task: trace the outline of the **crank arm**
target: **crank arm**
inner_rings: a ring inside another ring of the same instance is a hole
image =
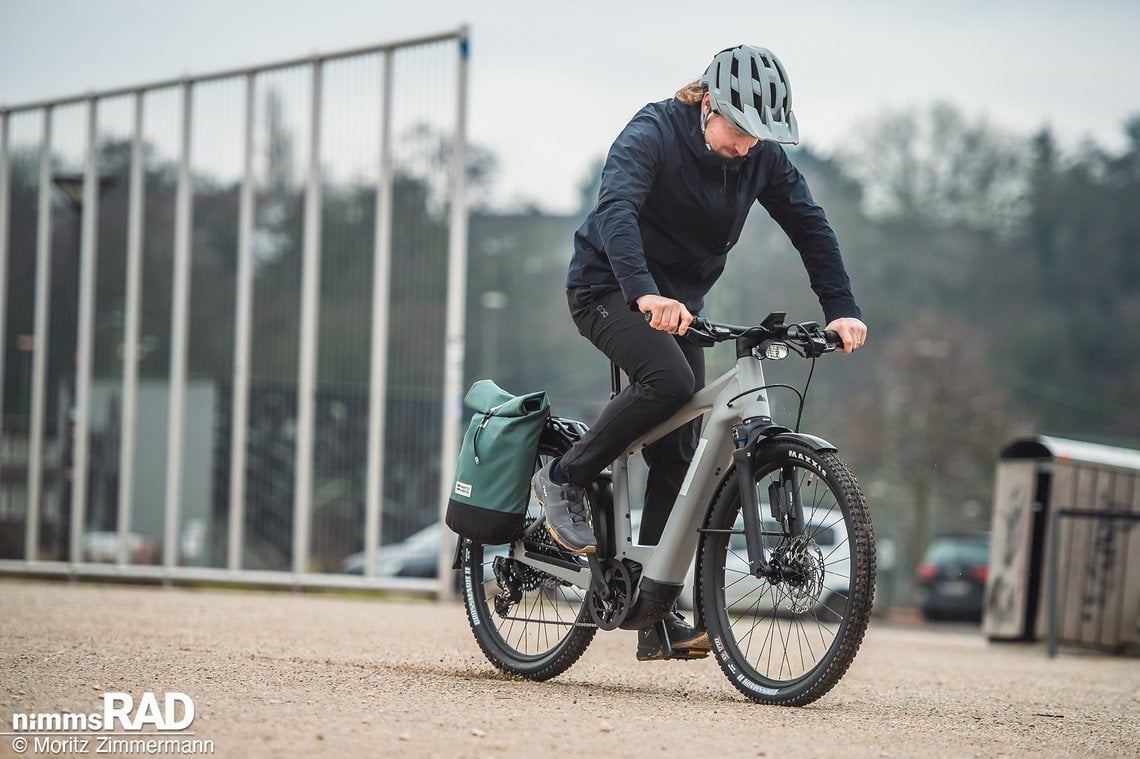
[[[588,562],[592,579],[592,589],[602,600],[609,600],[612,594],[603,567],[601,560],[596,553],[585,554]]]
[[[589,589],[592,577],[590,570],[579,563],[562,558],[543,554],[535,551],[528,550],[520,557],[516,555],[515,560],[521,564],[531,567],[574,586],[584,589]]]

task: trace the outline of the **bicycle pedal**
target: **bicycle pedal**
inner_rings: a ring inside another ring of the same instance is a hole
[[[711,650],[702,648],[680,649],[674,648],[672,658],[685,660],[700,659],[706,658],[709,654]]]
[[[636,658],[640,661],[693,660],[708,658],[709,651],[704,649],[673,649],[671,655],[667,657],[663,655],[662,651],[659,649],[651,654],[643,654],[639,653]]]

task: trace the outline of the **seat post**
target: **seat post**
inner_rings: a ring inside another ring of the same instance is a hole
[[[610,398],[611,400],[619,394],[621,390],[621,371],[619,366],[615,363],[611,363],[611,393]]]

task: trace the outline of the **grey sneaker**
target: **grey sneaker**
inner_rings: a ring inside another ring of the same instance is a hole
[[[683,616],[676,610],[665,617],[664,623],[669,637],[672,654],[670,658],[684,660],[704,658],[708,656],[711,646],[707,632],[701,631],[688,624]],[[636,655],[639,661],[650,661],[665,658],[658,630],[660,624],[656,623],[638,631],[638,643]]]
[[[559,546],[570,552],[585,554],[596,552],[597,544],[592,528],[589,510],[583,488],[569,483],[556,485],[551,479],[551,468],[554,462],[549,462],[532,478],[532,491],[545,511],[547,531]]]

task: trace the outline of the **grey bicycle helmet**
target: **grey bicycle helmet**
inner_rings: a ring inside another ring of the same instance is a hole
[[[790,144],[799,143],[798,125],[791,109],[790,86],[786,72],[779,60],[767,49],[749,45],[741,45],[718,52],[699,82],[710,94],[712,111],[727,119],[733,126],[758,139]]]

